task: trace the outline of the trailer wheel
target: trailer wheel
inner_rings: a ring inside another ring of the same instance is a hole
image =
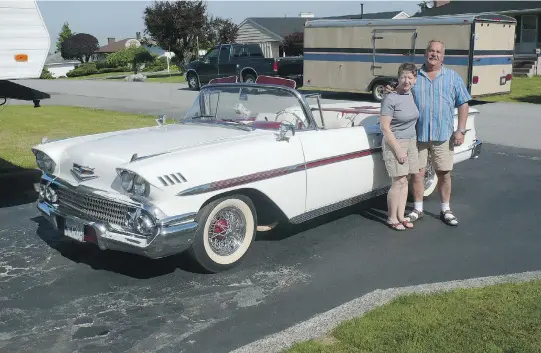
[[[383,100],[385,89],[386,83],[379,81],[374,84],[372,88],[372,94],[373,98],[376,102],[380,102]]]

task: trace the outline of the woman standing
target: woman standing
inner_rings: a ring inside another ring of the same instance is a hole
[[[416,123],[419,116],[419,112],[414,101],[411,90],[417,79],[417,67],[411,63],[405,63],[399,66],[398,75],[398,85],[394,91],[386,95],[382,101],[380,115],[380,126],[383,136],[382,148],[384,161],[389,175],[392,179],[392,184],[387,196],[388,210],[387,224],[393,229],[402,231],[408,228],[413,228],[413,224],[404,215],[408,192],[408,175],[419,173],[416,131]]]

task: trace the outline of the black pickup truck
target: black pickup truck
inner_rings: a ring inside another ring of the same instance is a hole
[[[303,65],[303,56],[289,57],[265,58],[261,48],[258,44],[222,44],[214,47],[205,54],[201,59],[193,61],[189,63],[185,73],[185,77],[190,89],[197,90],[212,79],[233,76],[238,76],[239,81],[246,82],[255,82],[258,75],[275,76],[293,79],[297,82],[297,86],[302,85]]]

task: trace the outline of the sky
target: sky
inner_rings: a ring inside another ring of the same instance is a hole
[[[153,1],[132,1],[128,0],[116,1],[90,1],[74,0],[68,1],[38,0],[38,4],[51,38],[51,52],[54,52],[59,33],[64,22],[68,22],[73,32],[91,34],[97,38],[101,46],[107,44],[107,37],[113,37],[117,40],[134,37],[137,31],[144,35],[143,13],[146,6],[152,5]],[[297,17],[300,12],[313,12],[316,17],[355,14],[361,13],[361,1],[246,1],[207,0],[207,10],[209,14],[229,19],[238,24],[248,17]],[[363,1],[365,13],[401,10],[413,15],[418,9],[417,1],[390,1],[377,0],[373,1]]]

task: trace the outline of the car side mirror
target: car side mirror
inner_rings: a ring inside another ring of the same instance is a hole
[[[279,134],[277,141],[289,141],[289,137],[286,136],[288,131],[292,131],[291,132],[294,137],[295,133],[295,125],[291,123],[286,121],[282,121],[280,125]]]

